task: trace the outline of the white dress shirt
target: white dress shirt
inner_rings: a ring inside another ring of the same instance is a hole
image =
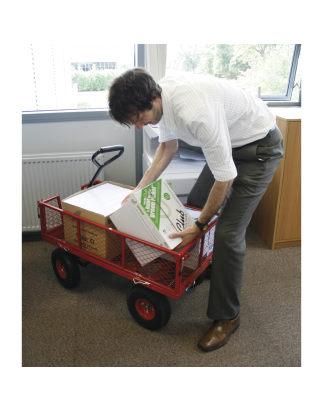
[[[233,85],[227,80],[221,80],[212,76],[203,74],[181,74],[179,75],[166,76],[158,82],[162,89],[162,102],[163,114],[159,123],[160,129],[159,143],[165,142],[174,139],[180,139],[193,146],[201,147],[211,171],[216,180],[223,181],[231,180],[237,176],[237,171],[232,158],[232,148],[239,147],[260,139],[266,136],[269,131],[276,123],[275,117],[262,100],[249,94]]]

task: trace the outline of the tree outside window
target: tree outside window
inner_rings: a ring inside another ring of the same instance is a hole
[[[166,74],[169,74],[180,71],[189,71],[193,73],[206,73],[231,82],[254,95],[269,96],[283,96],[286,94],[293,56],[295,44],[206,44],[202,45],[180,44],[176,45],[172,44],[167,44],[167,65]],[[291,101],[298,101],[301,78],[300,64],[298,64]]]

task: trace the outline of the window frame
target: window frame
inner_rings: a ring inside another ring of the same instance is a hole
[[[301,48],[301,44],[295,44],[294,47],[292,59],[288,81],[285,95],[261,95],[261,87],[258,88],[258,97],[265,101],[267,105],[273,107],[277,106],[284,107],[296,106],[301,107],[301,79],[299,86],[299,101],[291,101],[293,90],[295,86],[294,84],[297,71],[298,62]]]
[[[109,108],[104,108],[100,109],[77,109],[55,110],[22,111],[22,124],[41,123],[55,122],[78,121],[105,120],[111,120],[109,113]],[[146,59],[145,44],[134,44],[134,66],[146,67]]]
[[[109,111],[106,107],[105,109],[79,109],[57,110],[22,111],[22,124],[56,122],[104,120],[110,120]],[[258,96],[269,106],[301,106],[301,85],[300,83],[299,98],[299,102],[290,102],[292,94],[297,70],[298,60],[301,48],[301,44],[295,44],[288,83],[286,93],[284,96],[275,96],[261,95],[261,91],[259,89]],[[134,66],[147,67],[146,60],[146,44],[134,44]]]
[[[299,86],[299,102],[294,102],[290,101],[292,97],[293,90],[295,86],[294,84],[297,71],[298,61],[300,53],[301,48],[301,44],[295,44],[293,54],[290,71],[288,82],[285,95],[261,95],[261,87],[258,88],[258,97],[264,101],[268,101],[267,106],[301,106],[301,83]]]

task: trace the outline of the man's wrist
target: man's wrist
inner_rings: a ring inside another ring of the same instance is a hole
[[[195,222],[195,225],[201,230],[199,231],[204,231],[208,228],[208,224],[206,224],[199,222],[198,218]]]

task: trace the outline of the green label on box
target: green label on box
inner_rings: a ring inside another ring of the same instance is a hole
[[[149,217],[159,231],[160,219],[160,208],[159,204],[161,203],[161,180],[158,180],[142,190],[141,199],[141,204],[144,209]]]

